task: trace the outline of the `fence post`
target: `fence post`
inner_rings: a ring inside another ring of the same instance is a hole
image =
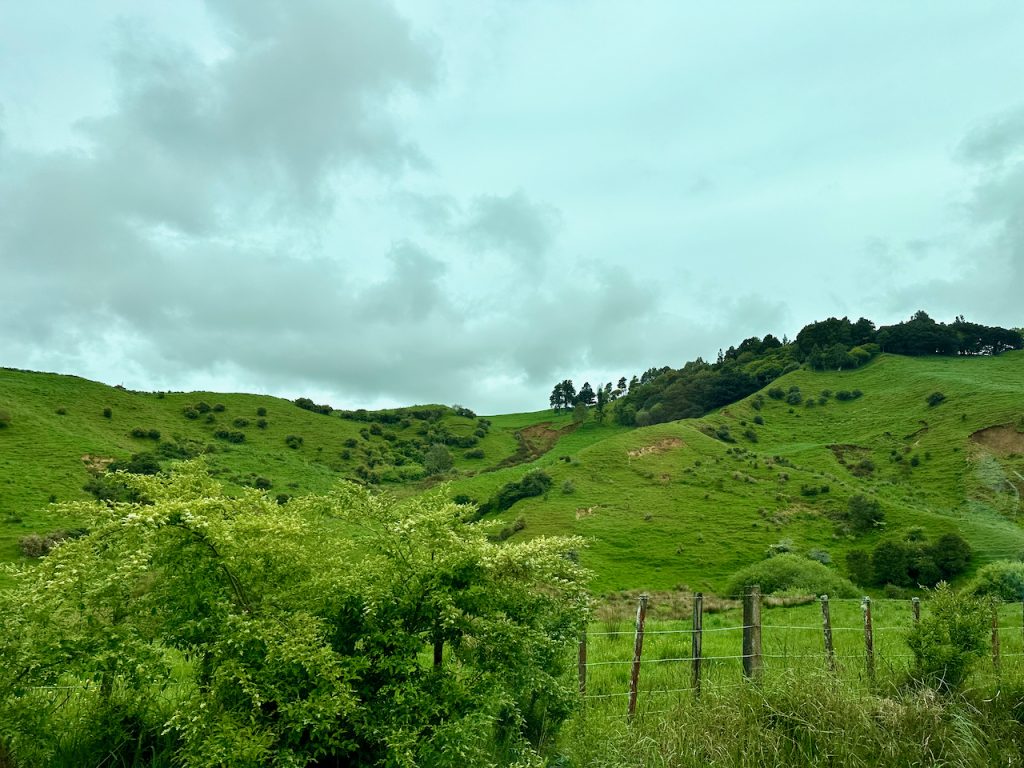
[[[830,615],[829,599],[827,593],[820,598],[822,614],[824,645],[827,659],[830,670],[834,673],[837,671],[833,642],[832,629]]]
[[[912,604],[912,608],[913,620],[916,625],[920,622],[920,599],[916,597],[911,600]]]
[[[634,717],[637,701],[638,685],[642,651],[646,613],[649,598],[647,594],[640,594],[637,613],[634,652],[634,656],[632,664],[627,715],[630,720]]]
[[[578,652],[578,671],[579,691],[581,698],[586,696],[587,670],[587,634],[585,626],[580,637]]]
[[[875,678],[875,665],[871,603],[870,597],[865,596],[862,600],[862,608],[864,616],[864,632],[866,659],[866,666],[868,678],[873,682]]]
[[[761,594],[759,585],[752,585],[744,596],[743,608],[743,673],[745,677],[756,681],[760,679],[762,668],[761,619]]]
[[[692,682],[695,698],[700,698],[701,689],[702,630],[703,595],[700,591],[694,595],[692,630],[691,636],[692,640]]]
[[[1001,670],[999,627],[998,602],[993,599],[991,610],[991,636],[993,663],[994,669],[998,676]]]

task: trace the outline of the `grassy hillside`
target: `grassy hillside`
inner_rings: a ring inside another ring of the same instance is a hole
[[[577,427],[569,416],[543,412],[475,418],[450,411],[424,418],[424,407],[390,411],[385,423],[321,415],[276,398],[241,394],[128,392],[73,377],[0,370],[0,409],[11,414],[10,425],[0,431],[0,560],[17,557],[17,539],[25,533],[71,527],[76,521],[54,519],[48,500],[87,498],[88,466],[146,451],[162,456],[203,451],[212,471],[231,488],[269,482],[271,495],[322,491],[340,478],[369,479],[403,496],[422,492],[434,482],[423,478],[422,448],[448,440],[454,464],[446,493],[484,502],[532,469],[544,469],[554,481],[545,496],[525,499],[495,517],[508,521],[521,515],[526,526],[516,537],[577,532],[592,542],[581,560],[594,571],[596,591],[687,588],[721,592],[733,572],[763,558],[770,547],[817,554],[842,574],[847,552],[920,527],[926,538],[959,531],[976,550],[975,564],[1024,552],[1024,531],[1018,521],[1024,478],[1024,351],[994,357],[916,358],[883,355],[862,369],[846,372],[793,371],[759,393],[705,417],[636,429],[591,421]],[[850,533],[841,522],[849,498],[860,494],[880,502],[886,525],[861,536]],[[217,407],[191,420],[183,413],[201,401]],[[243,443],[216,437],[218,431],[245,433]],[[135,429],[160,432],[159,440],[131,436]],[[296,448],[285,443],[289,435],[303,438]],[[945,397],[934,406],[927,399],[937,391]],[[840,392],[863,394],[840,400]]]
[[[535,464],[550,473],[555,483],[546,497],[522,501],[503,516],[523,515],[527,524],[521,535],[577,532],[593,542],[583,561],[596,572],[595,587],[603,593],[627,588],[721,590],[732,572],[764,557],[769,546],[780,543],[803,553],[819,549],[842,571],[845,553],[853,547],[870,547],[884,536],[898,536],[918,525],[933,539],[945,532],[961,532],[977,551],[976,564],[1024,552],[1024,532],[1018,523],[1024,464],[1024,353],[1014,353],[992,358],[916,358],[883,356],[862,370],[834,373],[796,371],[778,380],[769,388],[800,389],[800,405],[758,394],[704,418],[642,428],[586,443],[586,427]],[[886,528],[858,537],[843,532],[836,521],[855,493],[879,500],[886,517]],[[524,472],[518,469],[454,482],[453,491],[484,500],[499,481]],[[842,402],[835,396],[840,391],[861,390],[863,396]],[[926,398],[935,391],[945,394],[943,402],[931,407]],[[713,436],[724,426],[734,443]]]
[[[312,412],[280,398],[245,394],[132,392],[71,376],[0,369],[0,410],[10,415],[10,423],[0,430],[0,561],[18,557],[17,539],[29,533],[73,528],[79,521],[57,518],[49,502],[93,498],[83,488],[105,464],[141,453],[153,454],[164,464],[181,455],[203,454],[213,473],[230,488],[251,485],[266,487],[273,496],[325,491],[341,478],[372,481],[404,495],[425,488],[422,454],[432,443],[448,441],[455,473],[474,473],[531,460],[571,429],[570,417],[551,418],[550,412],[496,417],[490,425],[474,416],[461,416],[446,406],[420,406],[368,415],[385,421],[363,421]],[[194,419],[185,415],[193,407]]]

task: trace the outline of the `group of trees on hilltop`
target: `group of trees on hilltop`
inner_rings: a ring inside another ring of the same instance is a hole
[[[642,426],[685,418],[695,418],[754,393],[778,377],[803,365],[816,370],[845,370],[862,366],[881,352],[909,355],[995,355],[1007,350],[1024,348],[1022,331],[968,322],[960,315],[950,324],[938,323],[921,310],[905,322],[879,327],[869,319],[830,318],[804,326],[792,342],[770,335],[745,339],[739,346],[720,351],[714,364],[699,357],[680,368],[649,368],[639,379],[634,375],[628,384],[623,376],[614,389],[610,382],[594,391],[586,383],[577,394],[570,379],[555,384],[549,403],[555,411],[594,405],[602,417],[606,404],[615,401],[615,417],[621,424]]]
[[[805,326],[797,335],[795,342],[797,359],[813,368],[838,370],[862,365],[880,352],[915,356],[928,355],[995,355],[1007,350],[1024,348],[1024,336],[1017,330],[968,322],[963,316],[958,316],[952,324],[937,323],[925,311],[918,311],[908,320],[897,324],[876,328],[873,322],[863,317],[853,323],[847,318],[831,318]]]

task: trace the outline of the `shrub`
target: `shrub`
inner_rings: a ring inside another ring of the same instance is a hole
[[[249,419],[238,417],[240,418],[236,418],[232,421],[232,425],[238,428],[244,428],[249,426]]]
[[[969,544],[964,538],[954,533],[947,533],[942,536],[929,548],[929,552],[944,579],[949,579],[965,571],[970,563],[972,552]]]
[[[791,391],[786,395],[785,400],[789,405],[797,405],[801,403],[803,399],[800,390]]]
[[[262,490],[269,490],[273,484],[269,478],[258,476],[252,480],[251,485],[256,488]]]
[[[201,414],[205,414],[209,413],[212,409],[210,405],[204,401],[200,401],[192,406],[195,410]]]
[[[944,692],[956,691],[966,679],[974,663],[985,655],[990,623],[990,613],[981,599],[967,594],[957,594],[945,584],[941,584],[934,592],[929,603],[929,609],[912,628],[906,641],[915,659],[911,675],[916,682]]]
[[[946,399],[946,397],[941,391],[936,391],[927,396],[926,401],[929,407],[935,407]]]
[[[212,411],[218,413],[223,412],[227,409],[223,404],[217,403],[212,406]]]
[[[492,508],[496,511],[502,511],[509,508],[522,499],[542,495],[549,490],[553,482],[551,476],[542,470],[534,470],[524,475],[520,480],[510,482],[501,487],[489,504],[487,508]]]
[[[561,488],[562,493],[566,495],[570,495],[574,493],[576,489],[572,481],[567,479],[562,483]]]
[[[245,439],[245,433],[238,431],[230,431],[225,429],[221,429],[214,432],[214,437],[233,443],[242,443]]]
[[[763,415],[758,414],[753,417],[753,422],[758,425],[764,425],[765,421]]]
[[[306,410],[324,415],[330,415],[334,409],[328,404],[318,405],[308,398],[300,397],[295,400],[294,404],[299,407]]]
[[[974,595],[995,597],[1007,602],[1014,602],[1024,600],[1024,562],[1007,560],[1000,560],[987,564],[980,569],[974,579],[966,590]]]
[[[747,428],[743,433],[745,438],[754,443],[758,442],[758,436],[756,432],[751,428]]]
[[[778,387],[774,387],[766,391],[769,397],[775,400],[783,400],[786,394],[782,388]]]
[[[259,417],[265,417],[267,414],[267,410],[266,408],[261,406],[256,409],[256,415]]]
[[[851,391],[845,390],[840,390],[835,393],[835,398],[840,401],[849,401],[855,399]]]
[[[715,429],[714,437],[724,442],[731,443],[735,443],[735,438],[733,438],[727,425],[721,425]]]
[[[485,457],[485,452],[480,448],[477,448],[466,451],[463,456],[468,459],[481,459]]]
[[[183,410],[183,414],[185,418],[191,420],[197,420],[200,414],[198,410],[192,406],[186,406]]]
[[[58,407],[55,411],[57,415],[61,415],[62,416],[67,414],[67,411],[65,407]]]
[[[448,471],[453,465],[453,460],[448,448],[439,443],[435,443],[428,449],[424,455],[423,464],[425,470],[429,475],[433,475]]]
[[[293,435],[288,435],[285,439],[285,443],[289,448],[293,449],[297,449],[301,447],[304,441],[301,436]]]
[[[752,584],[759,584],[764,594],[782,593],[791,594],[827,594],[838,597],[856,597],[858,592],[854,585],[821,563],[790,553],[784,553],[742,569],[733,574],[727,585],[727,594],[740,595]]]
[[[259,418],[256,423],[257,428],[262,429],[266,429],[268,425],[268,421],[264,418]]]
[[[150,439],[158,441],[162,435],[158,430],[152,429],[146,430],[148,429],[137,427],[131,430],[130,435],[135,438],[140,439]]]
[[[112,409],[108,407],[107,407],[103,409],[102,413],[103,417],[108,419],[112,418]]]
[[[11,416],[9,412],[5,410],[0,410],[0,429],[8,427],[12,420]]]
[[[150,475],[154,475],[161,471],[161,466],[159,462],[159,458],[156,454],[149,452],[139,452],[131,455],[129,459],[112,462],[108,467],[108,472],[125,471],[133,474]]]
[[[884,521],[884,514],[878,501],[857,493],[848,500],[846,515],[852,529],[858,533],[863,533],[881,525]]]

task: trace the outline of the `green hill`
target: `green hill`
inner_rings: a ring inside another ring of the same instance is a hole
[[[792,371],[755,394],[701,418],[635,429],[591,420],[577,427],[570,416],[547,411],[480,418],[470,412],[439,406],[324,415],[276,398],[243,394],[131,392],[68,376],[0,369],[0,408],[11,420],[0,432],[0,559],[14,559],[21,536],[74,527],[77,521],[58,518],[50,502],[92,498],[83,488],[106,462],[149,453],[165,465],[175,457],[204,453],[211,471],[229,487],[260,485],[273,495],[322,491],[341,478],[375,483],[401,495],[419,494],[434,484],[423,468],[430,445],[446,442],[454,464],[446,493],[486,504],[505,485],[538,468],[553,480],[545,495],[524,499],[491,518],[521,521],[516,537],[578,532],[592,542],[580,558],[595,574],[596,591],[687,588],[721,592],[734,572],[764,558],[769,550],[812,554],[844,574],[847,553],[889,539],[959,532],[975,549],[974,567],[991,559],[1016,556],[1024,550],[1024,531],[1018,521],[1024,478],[1024,351],[991,357],[879,357],[862,368],[843,372]],[[880,503],[885,525],[859,535],[843,519],[850,498],[859,494]],[[945,397],[933,406],[928,397],[937,391]]]

